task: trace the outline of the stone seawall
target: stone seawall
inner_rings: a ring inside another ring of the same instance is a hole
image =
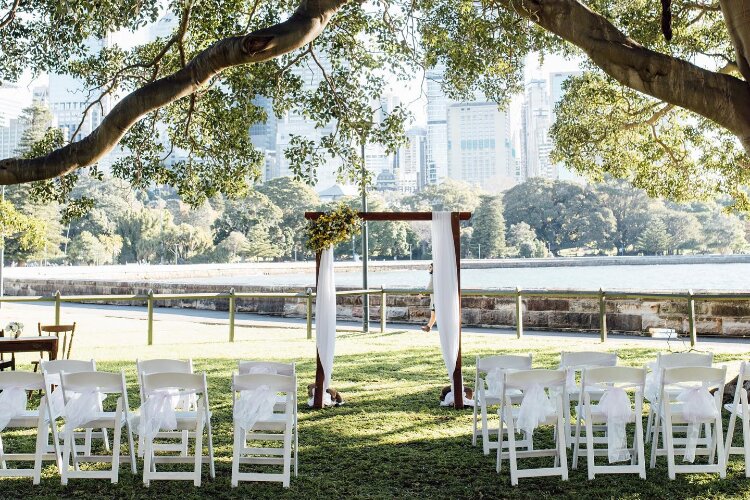
[[[146,294],[150,290],[157,294],[227,293],[227,287],[218,285],[69,280],[22,280],[8,279],[5,284],[5,294],[18,296],[53,295],[58,289],[63,296],[78,295],[119,295]],[[607,326],[609,331],[641,334],[651,327],[672,328],[681,333],[688,333],[688,300],[635,300],[608,299],[606,303]],[[599,329],[599,299],[549,298],[523,298],[523,321],[525,329],[595,331]],[[696,327],[698,335],[750,336],[750,301],[717,301],[695,300]],[[515,299],[489,296],[467,296],[462,299],[462,322],[468,326],[497,327],[512,327],[516,324]],[[386,294],[387,322],[404,323],[424,323],[429,317],[429,297],[393,294]],[[306,299],[264,298],[260,299],[237,299],[237,311],[286,317],[304,317],[306,313]],[[208,299],[204,300],[185,300],[155,301],[156,306],[213,310],[228,310],[227,299]],[[338,319],[347,320],[362,319],[362,296],[340,296],[337,302]],[[237,286],[235,292],[305,292],[302,288]],[[371,320],[379,321],[381,311],[379,293],[370,296]],[[144,301],[125,302],[111,301],[118,305],[144,305]]]

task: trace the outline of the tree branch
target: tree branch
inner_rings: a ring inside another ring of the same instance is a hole
[[[736,61],[742,75],[746,81],[750,81],[750,3],[744,0],[720,0],[720,5],[729,34],[736,53]]]
[[[56,150],[44,157],[29,159],[10,158],[0,161],[0,185],[15,184],[53,178],[98,161],[115,146],[131,126],[147,113],[195,92],[215,75],[228,68],[244,64],[266,61],[304,46],[316,38],[323,30],[332,16],[345,4],[347,0],[301,0],[300,5],[287,21],[248,34],[222,39],[200,53],[183,68],[173,74],[150,83],[126,96],[117,104],[94,131],[82,140]]]
[[[666,102],[695,112],[711,120],[735,134],[741,141],[746,151],[750,151],[750,84],[732,76],[707,70],[683,60],[647,49],[625,35],[603,16],[594,12],[576,0],[496,0],[507,8],[513,9],[519,14],[585,51],[594,63],[623,85]],[[750,1],[746,8],[750,21]],[[744,0],[736,0],[739,5],[743,8]],[[722,9],[724,4],[733,0],[722,0]]]
[[[20,0],[14,0],[13,4],[7,13],[3,17],[0,21],[0,29],[5,27],[11,23],[15,18],[17,10],[20,4]]]

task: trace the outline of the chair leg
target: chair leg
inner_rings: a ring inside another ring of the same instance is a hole
[[[586,418],[585,423],[586,429],[586,433],[585,437],[586,441],[587,465],[588,471],[588,479],[592,481],[595,477],[594,468],[595,464],[594,445],[593,440],[593,426],[591,420],[590,408],[586,405]]]
[[[119,476],[120,448],[121,446],[121,436],[122,428],[119,424],[120,420],[119,414],[116,420],[113,438],[112,453],[112,478],[111,480],[112,484],[116,484],[118,482]]]
[[[580,451],[581,425],[581,409],[579,405],[576,417],[575,438],[573,449],[573,460],[572,469],[576,470],[578,467],[578,462]],[[586,425],[586,433],[588,436],[589,430],[589,425]]]
[[[657,414],[654,418],[652,425],[653,429],[653,433],[651,441],[651,453],[650,468],[655,468],[656,464],[657,451],[659,450],[659,442],[661,431],[661,419]],[[664,441],[664,438],[661,440]]]
[[[745,463],[745,477],[750,479],[750,417],[747,406],[743,406],[742,424],[743,428],[743,444]],[[727,455],[731,442],[729,442],[726,449]]]
[[[181,452],[180,452],[182,456],[187,457],[189,452],[189,431],[187,430],[183,430],[181,434],[181,440],[182,447]]]
[[[567,438],[561,435],[561,432],[558,431],[557,452],[559,459],[559,465],[561,468],[561,477],[563,481],[568,481],[568,476],[567,449],[566,442]],[[557,423],[555,427],[558,429],[562,429],[564,425],[564,414],[562,406],[561,398],[557,398],[558,403],[557,408]],[[579,400],[579,406],[580,404],[580,398]]]
[[[105,451],[109,452],[110,450],[110,445],[109,441],[108,432],[106,429],[101,429],[102,438],[105,450]]]
[[[49,429],[43,419],[40,419],[37,429],[37,434],[34,465],[33,484],[37,486],[40,482],[42,463],[42,457],[48,438]]]
[[[241,443],[241,434],[245,434],[235,425],[234,430],[234,436],[233,455],[232,462],[231,485],[233,488],[238,486],[239,481],[238,479],[239,471],[240,451],[242,446],[244,446],[244,443]]]
[[[128,443],[128,448],[131,464],[131,471],[134,476],[137,472],[137,468],[136,455],[133,436],[132,430],[130,424],[130,422],[127,418],[125,424],[126,428]]]
[[[294,431],[294,476],[297,477],[298,475],[298,428],[296,414],[295,412]]]
[[[61,476],[61,485],[68,485],[68,474],[70,465],[71,451],[71,447],[72,431],[66,431],[64,434],[63,454],[62,459],[62,466],[60,470]]]
[[[2,438],[2,436],[0,436],[0,467],[3,469],[7,469],[7,464],[5,458],[4,446]]]
[[[506,420],[508,427],[508,448],[511,483],[513,487],[518,485],[517,462],[515,432],[515,427],[511,410],[507,404],[506,407]]]
[[[283,469],[283,480],[282,484],[284,488],[288,488],[290,486],[291,464],[291,453],[292,433],[292,429],[290,425],[287,425],[284,432]]]
[[[667,453],[668,465],[668,475],[670,480],[674,480],[676,478],[675,465],[675,454],[673,438],[673,431],[671,415],[668,409],[665,409],[665,414],[663,419],[664,423],[664,431],[663,429],[665,445]]]
[[[645,449],[643,431],[642,417],[637,412],[635,419],[635,430],[636,434],[634,440],[634,444],[637,449],[637,460],[639,468],[639,477],[642,479],[646,479],[645,459]]]
[[[477,411],[477,407],[479,402],[475,400],[475,404],[473,408],[472,431],[472,446],[477,446],[477,417],[478,419]],[[475,387],[476,389],[476,384]]]
[[[144,486],[149,487],[152,470],[153,449],[153,439],[144,437],[143,442],[143,457],[144,461],[143,470],[143,482]]]
[[[653,402],[649,406],[649,411],[647,421],[646,434],[645,443],[647,444],[651,442],[651,436],[653,429],[653,421],[655,417],[655,413],[653,409]]]
[[[209,470],[210,478],[215,480],[215,468],[214,451],[213,444],[212,427],[210,417],[206,414],[206,424],[207,434],[209,461]]]
[[[199,411],[198,425],[195,430],[194,473],[194,486],[199,487],[201,483],[203,443],[202,443],[204,423],[203,421],[202,412]]]
[[[721,412],[719,409],[719,414],[714,425],[715,429],[716,437],[716,443],[718,459],[719,471],[720,478],[724,479],[726,476],[726,456],[724,448],[722,422]]]

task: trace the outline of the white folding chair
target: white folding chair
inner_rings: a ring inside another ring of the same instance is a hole
[[[144,406],[149,399],[162,397],[177,398],[184,394],[195,394],[197,398],[196,408],[192,410],[175,410],[175,428],[170,430],[175,431],[190,430],[195,438],[194,456],[155,455],[154,443],[156,433],[148,432],[144,437],[144,464],[143,479],[144,485],[149,486],[151,480],[192,480],[195,486],[200,486],[201,482],[202,464],[208,462],[211,479],[215,478],[215,469],[211,422],[211,414],[205,373],[192,374],[188,373],[153,373],[142,376],[142,387],[145,398]],[[158,471],[156,466],[160,463],[194,463],[194,468],[192,472],[176,471]],[[141,420],[154,418],[153,414],[145,416],[142,405],[140,414],[134,418],[134,426],[141,435]],[[208,457],[203,457],[203,435],[205,429],[208,443]],[[175,433],[175,437],[181,439],[182,435]]]
[[[501,425],[507,427],[508,450],[503,452],[505,433],[498,434],[500,441],[497,450],[497,464],[496,469],[499,474],[502,467],[502,459],[509,458],[511,483],[515,487],[520,477],[560,476],[564,480],[568,479],[567,452],[564,435],[564,419],[563,402],[565,390],[565,371],[544,369],[509,372],[504,373],[503,394],[503,404],[500,411]],[[529,440],[533,440],[533,428],[540,424],[554,425],[555,448],[518,450],[516,438],[516,433],[525,430]],[[554,466],[550,467],[518,469],[518,458],[553,456],[555,460]],[[512,390],[521,390],[523,397],[520,406],[514,404],[510,394]],[[540,404],[540,397],[546,404]]]
[[[617,353],[590,351],[570,352],[562,351],[561,356],[560,369],[566,371],[566,394],[563,404],[565,415],[565,427],[566,445],[571,448],[576,435],[580,434],[582,422],[580,418],[582,407],[581,386],[577,378],[585,368],[615,366],[617,362]],[[591,399],[596,401],[603,392],[591,387],[590,392]],[[573,418],[571,411],[571,402],[576,404],[575,431],[572,427]],[[578,468],[575,460],[572,468]]]
[[[582,415],[585,426],[585,438],[589,480],[594,479],[596,473],[637,473],[642,479],[646,478],[643,426],[642,420],[643,410],[643,393],[645,385],[646,369],[640,368],[615,366],[585,368],[582,375],[583,410]],[[617,461],[627,461],[629,456],[630,465],[596,465],[595,456],[606,456],[611,459],[610,463]],[[577,431],[574,448],[574,465],[579,459],[581,434]],[[635,429],[632,441],[632,447],[627,446],[626,424],[634,424]],[[605,437],[596,437],[595,424],[604,424]],[[592,394],[597,394],[600,404],[593,404]],[[618,432],[622,432],[623,441],[617,442]],[[632,403],[629,395],[629,391],[634,391]],[[596,444],[605,444],[606,448],[597,448]],[[622,426],[619,430],[615,426]],[[622,402],[622,407],[617,407]]]
[[[44,380],[41,373],[34,372],[9,371],[0,373],[0,388],[6,401],[3,409],[10,418],[2,431],[9,429],[24,429],[35,428],[37,432],[35,453],[7,453],[0,433],[0,477],[32,477],[35,485],[40,483],[41,469],[43,460],[55,461],[59,468],[59,453],[58,442],[55,435],[53,439],[54,451],[51,453],[46,450],[50,431],[50,423],[48,417],[47,395],[44,389]],[[38,391],[44,392],[37,410],[29,410],[26,406],[26,391]],[[8,468],[6,463],[13,461],[33,461],[33,468]],[[12,401],[15,397],[18,404],[14,408]]]
[[[141,403],[145,401],[142,379],[144,375],[156,373],[193,373],[193,367],[192,360],[162,359],[141,360],[136,359],[136,370],[139,387],[139,394]],[[178,432],[164,431],[159,432],[155,437],[158,439],[169,439],[180,438],[181,442],[157,443],[153,443],[154,451],[175,451],[179,452],[184,456],[188,456],[188,450],[189,440],[192,436],[190,430],[183,430]],[[184,410],[196,410],[196,398],[188,396],[178,403],[179,406],[185,406]],[[138,433],[138,457],[144,457],[144,436]]]
[[[276,374],[296,377],[296,365],[294,362],[290,363],[262,361],[246,361],[240,360],[238,363],[238,373],[241,375],[254,373],[255,374]],[[282,412],[285,411],[286,399],[285,394],[281,394],[277,397],[277,401],[274,410]],[[298,429],[296,425],[294,427],[294,441],[293,448],[297,451],[298,445]],[[294,421],[297,422],[297,416],[298,408],[296,402],[296,393],[295,395],[295,404],[293,408],[294,414]],[[294,462],[295,476],[297,475],[298,459],[295,450],[294,457]]]
[[[745,465],[745,476],[750,478],[750,409],[747,392],[744,387],[745,382],[750,379],[750,364],[742,361],[737,381],[733,402],[724,405],[724,407],[730,414],[725,445],[725,452],[727,456],[727,462],[731,454],[735,454],[744,455]],[[742,428],[743,446],[732,446],[737,417],[741,418]]]
[[[476,446],[477,438],[481,435],[484,455],[489,455],[490,450],[497,448],[499,440],[491,441],[491,435],[500,432],[500,426],[496,429],[490,429],[488,417],[488,406],[501,405],[502,401],[501,386],[503,378],[503,373],[507,370],[530,370],[532,366],[532,354],[525,355],[500,355],[481,358],[477,355],[476,362],[475,389],[475,404],[473,410],[473,424],[472,445]],[[520,403],[521,391],[510,393],[511,398],[516,398]],[[481,429],[477,428],[481,416]]]
[[[92,372],[67,373],[63,371],[60,378],[65,404],[65,420],[63,454],[61,473],[61,482],[65,486],[70,478],[108,478],[113,483],[118,483],[120,462],[130,462],[132,474],[136,473],[135,449],[128,416],[129,405],[124,373]],[[85,452],[79,455],[73,433],[77,428],[86,429],[113,429],[112,455],[94,455],[89,452]],[[112,463],[110,470],[83,470],[78,466],[82,462]],[[117,397],[114,411],[103,410],[102,399],[112,395]],[[128,455],[120,455],[121,439],[123,425],[127,435]]]
[[[284,487],[289,487],[292,459],[294,463],[295,477],[297,474],[297,445],[296,441],[297,429],[296,411],[297,405],[297,386],[296,375],[254,374],[234,375],[233,380],[234,435],[231,485],[235,488],[240,481],[281,481]],[[266,466],[279,464],[283,467],[281,473],[258,472],[240,472],[241,464],[250,464]],[[266,446],[247,447],[247,440],[260,441]],[[242,415],[243,410],[258,418],[253,422],[244,422],[247,415]],[[267,446],[269,441],[282,441],[282,447]],[[279,412],[278,397],[283,395],[285,403]],[[262,409],[263,401],[271,404]],[[249,428],[242,427],[246,424]]]
[[[726,366],[720,368],[706,367],[688,367],[666,368],[662,370],[659,404],[655,421],[651,455],[651,468],[655,466],[656,457],[667,455],[669,479],[675,479],[675,473],[718,473],[722,479],[726,476],[726,458],[722,425],[721,406],[726,374]],[[675,451],[682,451],[685,461],[693,462],[689,454],[708,456],[708,464],[675,464]],[[708,439],[704,441],[699,439],[700,427],[704,425],[707,429]],[[675,438],[675,432],[685,433],[685,438]],[[673,399],[668,396],[674,391],[680,391]],[[715,388],[715,392],[712,396],[708,391]],[[674,424],[684,424],[678,429]],[[659,439],[663,433],[662,445]]]
[[[96,371],[96,364],[94,360],[79,360],[63,359],[47,360],[41,359],[39,363],[40,370],[44,375],[48,396],[47,401],[50,406],[50,412],[54,429],[53,438],[59,437],[57,430],[57,423],[63,409],[54,407],[63,405],[62,391],[60,387],[60,372],[69,373],[92,372]],[[95,433],[93,429],[88,429],[83,432],[74,432],[74,439],[83,439],[82,453],[90,456],[93,439],[98,438],[102,439],[105,450],[110,451],[109,437],[106,429],[97,429]],[[48,443],[46,451],[52,451],[52,445]]]
[[[683,353],[672,353],[666,354],[658,353],[655,362],[646,365],[652,369],[647,376],[644,397],[649,404],[649,412],[647,421],[646,436],[646,443],[650,443],[653,436],[653,428],[657,414],[656,410],[659,405],[659,397],[661,386],[660,376],[664,368],[687,367],[695,366],[698,367],[711,367],[713,362],[713,353],[699,353],[685,352]],[[670,390],[668,387],[667,397],[673,397],[680,391]]]

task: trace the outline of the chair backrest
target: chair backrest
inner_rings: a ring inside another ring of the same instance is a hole
[[[723,391],[726,375],[726,366],[719,367],[691,366],[682,366],[671,368],[663,368],[663,374],[662,381],[664,386],[675,384],[700,383],[706,387],[720,387],[719,394]]]
[[[58,374],[61,372],[72,373],[96,371],[96,365],[93,359],[87,361],[81,360],[60,359],[58,360],[40,360],[40,370],[50,375]]]
[[[294,376],[273,374],[233,374],[233,390],[237,392],[248,390],[253,390],[265,386],[269,389],[277,392],[292,393],[296,392],[296,382]]]
[[[645,367],[640,368],[620,366],[612,366],[610,367],[590,367],[584,369],[582,379],[582,386],[584,387],[599,385],[604,385],[622,387],[636,387],[643,390],[647,373]]]
[[[565,387],[566,372],[561,370],[537,369],[532,370],[506,371],[504,377],[504,389],[519,389],[524,390],[533,385],[538,385],[545,388]]]
[[[73,339],[75,333],[76,323],[65,325],[43,325],[38,322],[38,330],[40,337],[44,334],[50,335],[54,334],[59,337],[62,336],[61,342],[59,344],[61,349],[59,357],[61,359],[69,359],[71,354]]]
[[[155,391],[163,389],[175,389],[188,391],[192,391],[199,394],[207,395],[207,385],[205,373],[169,373],[159,372],[161,373],[144,374],[142,377],[142,386],[144,394],[148,395]]]
[[[713,360],[713,353],[698,353],[686,352],[684,353],[672,353],[666,354],[658,353],[656,367],[659,369],[679,367],[711,367]]]
[[[143,375],[157,373],[193,373],[193,369],[192,360],[165,359],[137,360],[136,361],[136,367],[139,380]]]
[[[602,352],[596,351],[587,351],[571,352],[561,351],[561,357],[560,368],[574,368],[581,369],[586,367],[605,366],[615,366],[617,363],[617,353]]]
[[[67,373],[63,370],[60,374],[61,378],[61,385],[67,401],[67,392],[85,392],[94,391],[106,394],[126,394],[124,372],[119,373],[95,371],[85,372]]]
[[[0,390],[17,387],[29,390],[42,390],[44,387],[44,381],[42,373],[38,372],[8,371],[0,372]]]
[[[532,367],[532,355],[531,353],[524,355],[500,355],[484,357],[484,358],[477,357],[476,361],[477,373],[487,373],[493,369],[508,370],[530,370]]]
[[[289,376],[295,374],[296,370],[295,363],[268,362],[266,361],[244,361],[240,360],[238,364],[238,370],[240,375],[252,373],[250,371],[261,370],[266,370],[279,375],[285,375]]]

